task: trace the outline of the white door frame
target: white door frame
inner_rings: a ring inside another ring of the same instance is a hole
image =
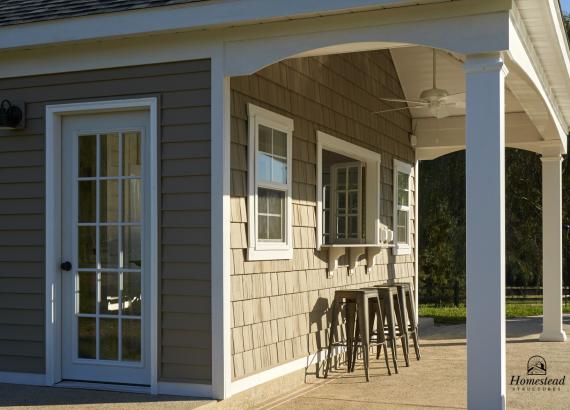
[[[61,347],[62,315],[61,309],[62,293],[61,272],[59,268],[61,261],[61,209],[61,147],[62,117],[66,115],[114,112],[136,109],[144,109],[149,111],[150,174],[149,178],[150,196],[150,259],[149,270],[151,290],[147,295],[150,306],[150,369],[151,391],[154,395],[157,391],[158,359],[158,207],[157,181],[158,177],[158,124],[157,97],[102,101],[47,105],[45,114],[46,126],[45,189],[45,296],[46,385],[54,385],[62,380],[61,370],[62,366]]]

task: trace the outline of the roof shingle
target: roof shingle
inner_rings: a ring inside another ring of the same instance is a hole
[[[167,6],[187,3],[200,2],[209,0],[0,0],[0,26],[5,26],[74,17],[108,13],[155,7]]]

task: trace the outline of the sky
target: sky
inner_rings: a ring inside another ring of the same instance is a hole
[[[562,10],[567,13],[570,12],[570,0],[560,0]]]

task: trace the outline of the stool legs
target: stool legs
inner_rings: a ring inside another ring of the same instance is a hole
[[[325,370],[324,374],[324,378],[328,378],[328,372],[331,366],[332,350],[333,349],[334,337],[338,323],[338,317],[340,301],[336,297],[333,301],[332,308],[332,314],[330,331],[329,336],[329,341],[327,354]]]
[[[408,327],[406,319],[405,306],[404,307],[405,299],[403,296],[403,290],[400,286],[394,296],[397,300],[395,313],[398,324],[402,346],[405,362],[407,367],[409,367],[409,348]]]
[[[412,331],[412,336],[414,344],[414,348],[417,360],[421,360],[421,355],[419,345],[418,325],[416,320],[415,311],[415,306],[414,297],[412,293],[411,286],[407,294],[407,306],[410,306],[407,310],[409,320]]]

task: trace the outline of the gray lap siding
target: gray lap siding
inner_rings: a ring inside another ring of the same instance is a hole
[[[98,100],[106,100],[156,96],[159,100],[159,184],[160,188],[159,205],[159,284],[160,288],[159,341],[159,380],[211,384],[210,247],[210,84],[211,80],[209,59],[184,62],[27,77],[0,80],[0,97],[26,102],[27,118],[25,129],[12,131],[0,130],[0,371],[45,373],[44,307],[44,270],[44,208],[45,104]]]

